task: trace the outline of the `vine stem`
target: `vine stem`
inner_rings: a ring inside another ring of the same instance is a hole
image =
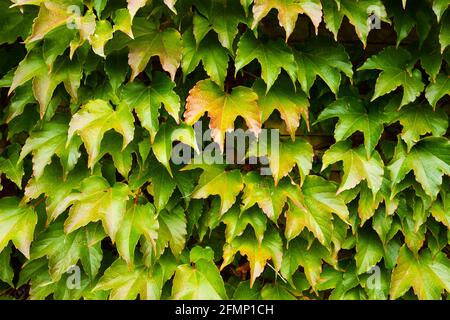
[[[139,188],[136,193],[134,200],[134,205],[138,205],[137,204],[139,198],[140,192],[141,194],[141,189]]]
[[[33,208],[35,208],[45,201],[45,198],[42,198],[40,199],[34,203],[32,204]]]
[[[278,271],[269,263],[266,264],[275,272],[276,276],[280,278],[284,283],[288,283],[288,281],[278,272],[280,271]]]

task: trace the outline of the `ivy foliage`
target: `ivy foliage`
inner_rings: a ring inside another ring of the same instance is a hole
[[[449,139],[450,85],[450,0],[16,0],[0,0],[0,60],[1,113],[0,142],[0,295],[6,298],[65,299],[447,299],[450,288],[450,143]],[[227,132],[241,128],[257,135],[264,129],[279,129],[282,135],[277,149],[246,145],[245,159],[259,159],[254,164],[195,162],[180,165],[171,160],[172,147],[181,142],[191,150],[192,158],[213,148],[215,160],[226,157]],[[203,141],[193,129],[198,120],[211,129],[211,141]],[[373,29],[367,18],[375,16],[380,27]],[[261,173],[264,166],[270,169],[268,175]]]

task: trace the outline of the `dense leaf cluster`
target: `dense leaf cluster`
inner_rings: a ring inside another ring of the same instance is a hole
[[[449,138],[450,0],[11,0],[0,0],[0,79],[1,95],[0,159],[1,184],[0,213],[0,294],[5,297],[40,299],[385,299],[446,299],[450,290],[450,143]],[[180,165],[171,161],[171,147],[179,141],[192,148],[192,156],[213,147],[215,159],[225,157],[226,133],[241,127],[258,135],[262,129],[279,129],[282,134],[278,151],[247,146],[246,157],[260,159],[256,164],[213,164],[209,162]],[[211,130],[211,140],[199,144],[193,126],[198,121]],[[272,175],[260,174],[266,159]],[[375,30],[367,18],[378,20],[380,28]]]

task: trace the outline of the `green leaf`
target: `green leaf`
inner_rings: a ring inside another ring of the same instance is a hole
[[[158,235],[157,246],[161,245],[163,250],[167,245],[170,245],[171,251],[175,256],[179,256],[184,248],[186,243],[187,228],[187,223],[184,211],[181,206],[177,206],[177,207],[169,212],[165,210],[159,213],[158,217],[159,225],[159,231]]]
[[[198,168],[204,169],[200,177],[197,185],[191,195],[191,198],[196,199],[204,199],[211,195],[219,195],[221,199],[220,214],[222,215],[230,209],[235,202],[237,196],[244,187],[241,174],[239,170],[225,171],[225,165],[211,164],[212,165],[202,164],[199,165],[191,164],[186,166],[183,170],[190,170]]]
[[[33,22],[32,32],[30,36],[25,40],[28,43],[36,41],[41,39],[48,33],[54,29],[64,24],[72,22],[71,20],[75,19],[74,14],[66,8],[78,1],[68,1],[67,3],[55,1],[40,2],[40,7],[39,14]]]
[[[409,150],[420,140],[421,136],[429,133],[437,137],[442,136],[446,133],[448,126],[448,117],[443,110],[438,110],[434,111],[429,105],[418,105],[412,104],[401,109],[396,115],[393,121],[398,120],[403,127],[402,133],[400,135],[403,141],[405,141]]]
[[[78,167],[66,176],[63,175],[63,171],[57,163],[53,163],[46,167],[43,173],[39,178],[33,177],[29,180],[25,188],[24,197],[21,202],[26,203],[33,199],[38,199],[41,194],[45,194],[47,219],[47,224],[54,220],[68,208],[73,200],[71,194],[73,189],[79,188],[83,179],[88,175],[88,171],[83,168]],[[56,184],[59,188],[54,188]]]
[[[264,43],[257,40],[251,32],[247,31],[239,40],[235,61],[235,67],[236,73],[255,59],[258,60],[261,67],[261,77],[266,84],[266,92],[268,92],[276,80],[283,69],[287,72],[294,84],[295,82],[297,70],[292,52],[281,39]]]
[[[290,83],[288,78],[280,78],[266,95],[266,87],[261,79],[254,82],[253,89],[258,96],[258,105],[260,106],[262,114],[262,122],[265,123],[276,108],[279,112],[281,117],[285,122],[287,131],[291,134],[291,140],[295,140],[295,133],[300,124],[300,119],[302,116],[306,124],[309,129],[309,113],[308,115],[309,102],[306,96],[300,91],[295,92],[295,87]]]
[[[22,180],[24,173],[23,162],[19,159],[20,146],[17,144],[13,144],[8,147],[6,153],[6,158],[0,156],[0,174],[3,173],[5,174],[7,178],[14,182],[21,190],[22,186]]]
[[[446,48],[450,45],[450,14],[446,13],[440,22],[441,28],[439,35],[439,40],[441,47],[441,53],[443,53]]]
[[[194,246],[196,247],[192,248],[189,254],[189,258],[191,263],[196,263],[200,260],[203,259],[211,261],[214,261],[214,252],[212,248],[210,247],[205,247],[205,248],[198,246]]]
[[[402,7],[399,2],[393,2],[386,4],[389,12],[393,14],[394,28],[397,34],[397,46],[408,36],[414,27],[419,37],[419,44],[421,46],[429,34],[431,30],[433,22],[434,21],[432,11],[428,3],[421,1],[410,1],[405,11],[405,6]]]
[[[215,196],[211,201],[210,205],[206,206],[206,204],[204,203],[199,213],[198,222],[198,229],[199,237],[202,241],[209,230],[210,235],[213,230],[219,226],[222,221],[226,225],[228,223],[223,219],[228,212],[232,216],[225,220],[233,220],[236,212],[233,207],[222,216],[220,210],[221,203],[221,199]],[[230,232],[235,230],[229,228]],[[190,214],[192,214],[192,210],[190,210]]]
[[[101,16],[102,11],[104,10],[107,4],[107,0],[93,0],[94,8],[98,16]]]
[[[80,260],[86,273],[87,273],[92,280],[98,273],[103,256],[101,245],[101,241],[105,236],[104,232],[99,224],[90,224],[87,228],[79,230],[70,234],[66,235],[62,223],[53,223],[45,232],[41,233],[33,244],[31,250],[31,259],[35,260],[45,256],[49,259],[49,272],[53,281],[57,281],[72,267]]]
[[[333,227],[333,218],[332,213],[338,215],[343,221],[347,222],[349,213],[341,195],[336,195],[336,185],[318,176],[308,176],[300,191],[295,189],[289,195],[290,200],[288,209],[285,213],[286,217],[286,222],[285,235],[288,241],[292,240],[300,234],[304,227],[308,228],[319,241],[323,245],[328,247],[332,239]]]
[[[103,50],[104,42],[108,41],[111,35],[109,28],[110,27],[107,22],[103,21],[99,24],[99,28],[97,31],[97,21],[96,17],[92,11],[90,10],[86,12],[85,16],[79,17],[77,13],[79,6],[74,7],[68,7],[67,10],[69,11],[73,11],[74,15],[69,19],[68,23],[65,27],[69,26],[71,28],[79,30],[79,37],[77,37],[70,42],[70,48],[69,57],[72,59],[76,50],[80,47],[87,41],[92,45],[90,46],[96,46],[96,53],[103,53],[98,50]],[[98,36],[102,36],[102,38],[94,39],[94,33]],[[101,31],[105,31],[103,35]]]
[[[37,221],[37,214],[30,206],[20,206],[19,200],[15,197],[5,197],[0,200],[0,252],[7,246],[10,240],[19,251],[22,252],[25,257],[30,258],[30,245],[32,241],[35,228]]]
[[[179,141],[185,144],[190,146],[198,153],[199,151],[196,143],[195,134],[193,128],[183,123],[177,126],[169,123],[165,123],[159,130],[152,145],[152,150],[159,162],[163,164],[168,171],[171,176],[173,176],[172,171],[170,167],[169,160],[171,156],[172,150],[172,143],[175,141]]]
[[[164,0],[164,3],[168,6],[170,10],[176,14],[177,12],[175,8],[175,3],[176,5],[177,0]]]
[[[12,97],[8,106],[8,114],[5,122],[8,123],[18,116],[23,114],[24,110],[27,105],[36,103],[32,90],[31,83],[26,84],[21,86],[16,89]]]
[[[437,221],[442,223],[443,224],[448,228],[450,228],[450,203],[449,201],[450,197],[449,193],[442,192],[440,202],[439,200],[434,202],[430,210],[430,211],[432,215]]]
[[[172,259],[166,257],[152,268],[145,267],[142,262],[136,263],[131,271],[124,260],[120,259],[116,259],[113,263],[105,272],[95,287],[93,291],[105,290],[109,290],[109,299],[114,300],[131,300],[136,299],[138,295],[141,300],[151,300],[160,299],[162,293],[162,289],[167,280],[171,278],[175,270],[176,265]]]
[[[66,50],[70,45],[76,34],[76,30],[69,28],[66,26],[60,26],[46,35],[43,42],[42,51],[43,57],[47,66],[50,72],[53,68],[54,63],[59,56],[63,55]]]
[[[263,300],[296,300],[295,296],[294,296],[284,287],[277,283],[273,284],[269,284],[271,283],[265,285],[261,291],[261,296]]]
[[[404,240],[409,249],[416,253],[423,247],[425,240],[426,227],[424,224],[428,215],[428,210],[424,208],[424,203],[421,198],[414,197],[410,197],[407,199],[401,199],[398,206],[397,213],[400,218],[401,229],[400,230],[404,236]]]
[[[302,0],[298,1],[290,0],[254,0],[253,11],[253,22],[251,28],[254,29],[262,19],[268,14],[271,9],[277,9],[278,13],[278,18],[280,26],[284,28],[286,33],[286,42],[294,30],[296,24],[297,18],[299,14],[305,14],[309,16],[315,27],[317,34],[318,30],[318,27],[322,19],[322,7],[319,0]]]
[[[368,229],[359,230],[356,244],[356,253],[355,258],[357,271],[358,275],[361,274],[366,273],[373,267],[377,265],[384,255],[383,245],[382,244],[376,233]]]
[[[128,66],[125,62],[125,56],[119,52],[113,52],[107,56],[104,67],[106,74],[108,75],[109,81],[115,93],[122,84],[125,80],[126,76],[128,72]]]
[[[225,234],[226,242],[230,243],[237,237],[241,236],[244,232],[249,224],[252,226],[259,243],[261,243],[264,237],[264,234],[267,227],[267,220],[264,214],[258,209],[254,207],[248,210],[244,211],[238,209],[237,206],[233,206],[228,212],[223,215],[222,220],[223,223],[226,224]]]
[[[369,159],[366,154],[362,146],[352,150],[350,142],[344,141],[335,144],[324,153],[323,160],[322,171],[330,165],[339,161],[343,161],[343,169],[344,173],[341,184],[337,192],[339,193],[343,191],[351,189],[358,185],[361,181],[365,180],[372,191],[374,195],[380,190],[384,171],[384,164],[379,154],[376,150]]]
[[[429,76],[431,81],[435,82],[438,75],[441,69],[443,60],[442,57],[439,43],[438,42],[438,33],[433,32],[431,36],[427,39],[421,49],[420,60],[422,66],[425,71]]]
[[[325,265],[323,269],[323,271],[320,276],[320,280],[317,286],[317,289],[320,290],[335,289],[342,281],[342,272],[336,270],[330,266]]]
[[[117,183],[112,186],[102,177],[96,176],[91,176],[83,181],[80,188],[80,193],[72,193],[72,203],[74,203],[70,209],[69,215],[64,224],[64,229],[66,233],[70,233],[92,222],[101,221],[106,232],[114,242],[116,234],[119,229],[124,217],[126,210],[126,203],[128,199],[128,195],[129,191],[128,186],[122,183]]]
[[[113,32],[119,30],[126,34],[131,38],[135,38],[134,37],[132,30],[132,18],[129,11],[127,9],[123,8],[115,11],[113,22],[114,22]]]
[[[172,293],[171,298],[177,300],[216,300],[227,299],[224,283],[219,271],[210,256],[204,255],[192,261],[192,250],[191,252],[191,263],[195,263],[195,266],[184,264],[178,266],[173,280]]]
[[[379,207],[381,203],[384,200],[386,208],[390,214],[389,210],[391,210],[395,210],[399,202],[395,199],[391,199],[390,188],[389,190],[390,183],[388,180],[383,178],[381,189],[378,193],[374,195],[367,185],[367,183],[362,183],[360,186],[360,191],[358,205],[358,215],[360,219],[360,226],[364,226],[365,222],[374,216],[375,212]],[[394,208],[391,209],[390,205]]]
[[[268,260],[272,260],[275,270],[280,270],[282,261],[282,242],[278,233],[273,230],[268,230],[265,235],[263,240],[260,244],[256,238],[248,233],[246,233],[242,236],[234,239],[230,244],[226,244],[224,248],[223,261],[221,266],[221,270],[226,266],[231,263],[236,253],[239,251],[241,255],[246,255],[250,265],[251,274],[250,283],[250,287],[252,287],[255,281],[255,279],[261,275]]]
[[[30,291],[30,299],[39,300],[44,300],[48,296],[53,293],[56,289],[56,284],[51,278],[49,274],[47,261],[44,257],[40,259],[31,261],[21,270],[18,285],[19,287],[29,282],[33,283],[33,287]]]
[[[264,140],[260,140],[256,143],[251,144],[248,151],[248,157],[268,157],[271,173],[275,181],[275,186],[277,186],[279,181],[293,170],[294,166],[297,166],[300,174],[300,182],[303,183],[304,179],[309,173],[312,167],[313,155],[313,148],[308,142],[297,138],[295,141],[289,140],[279,142],[276,140],[268,142]]]
[[[387,16],[386,10],[383,4],[380,0],[359,0],[356,2],[352,0],[322,0],[324,19],[327,29],[331,31],[334,35],[336,41],[337,39],[338,32],[343,20],[343,17],[346,16],[351,24],[355,27],[356,34],[362,42],[365,48],[367,40],[368,35],[371,30],[371,26],[368,22],[368,16],[374,11],[378,19],[383,21],[386,20]]]
[[[101,20],[96,22],[96,26],[95,31],[90,42],[93,50],[96,54],[104,58],[105,58],[104,49],[105,45],[108,41],[112,39],[113,35],[113,29],[110,22],[106,20]]]
[[[69,128],[66,120],[61,118],[62,119],[55,119],[54,121],[45,123],[41,130],[31,132],[22,149],[20,156],[20,160],[24,159],[27,154],[32,153],[33,157],[33,174],[38,180],[42,175],[46,166],[52,162],[52,156],[57,155],[60,159],[61,164],[64,169],[64,176],[66,176],[75,166],[81,154],[79,150],[81,142],[78,136],[67,143],[67,132]]]
[[[153,158],[152,158],[147,167],[143,169],[146,173],[144,171],[144,179],[142,183],[147,182],[149,178],[151,183],[147,188],[147,191],[153,196],[154,202],[157,212],[159,212],[167,206],[175,190],[178,190],[185,201],[186,205],[188,205],[190,201],[190,195],[194,189],[197,175],[190,171],[180,171],[177,167],[172,176],[170,176],[168,172],[159,161]]]
[[[108,132],[103,140],[102,140],[100,152],[96,159],[93,161],[96,163],[107,153],[111,156],[114,163],[116,169],[123,177],[127,178],[132,166],[133,162],[133,157],[132,153],[136,153],[135,143],[128,144],[126,148],[122,150],[122,142],[120,137],[117,133],[113,132]]]
[[[426,251],[418,257],[415,257],[411,251],[404,245],[400,250],[396,266],[393,271],[392,276],[390,290],[390,299],[396,299],[402,296],[412,287],[419,299],[424,300],[433,300],[440,299],[444,289],[450,291],[450,283],[448,277],[450,270],[450,263],[448,259],[443,253],[439,253],[437,257],[432,257],[429,251]]]
[[[439,22],[442,17],[442,16],[448,7],[449,5],[448,0],[434,0],[432,6],[432,8],[437,17],[438,21]]]
[[[261,129],[261,117],[259,107],[257,103],[258,95],[249,88],[241,86],[233,88],[231,93],[224,92],[220,87],[210,80],[201,80],[190,90],[186,105],[186,110],[184,113],[185,122],[189,125],[193,125],[206,111],[210,120],[211,136],[214,141],[218,143],[221,151],[223,152],[224,146],[225,133],[234,129],[234,122],[238,116],[244,118],[249,129],[258,137]]]
[[[429,137],[421,140],[407,153],[405,146],[400,140],[396,148],[394,157],[388,167],[393,187],[402,181],[410,171],[413,171],[416,179],[422,186],[426,193],[434,199],[439,191],[439,187],[442,183],[443,174],[450,175],[450,143],[446,138]]]
[[[4,44],[6,43],[10,44],[16,41],[18,37],[25,39],[30,31],[34,16],[34,11],[28,11],[24,12],[18,8],[12,8],[10,2],[4,2],[0,4],[0,18],[2,22],[2,29],[0,32],[0,44]]]
[[[184,79],[196,69],[198,65],[202,62],[203,67],[210,78],[219,86],[223,86],[227,72],[229,57],[226,49],[222,47],[218,41],[213,36],[209,35],[202,40],[200,44],[196,44],[194,34],[189,30],[183,33],[183,53],[181,63]]]
[[[122,93],[123,100],[130,108],[134,108],[141,122],[141,125],[150,132],[151,139],[154,140],[159,128],[159,124],[158,119],[160,115],[159,110],[162,104],[166,110],[178,124],[179,120],[180,102],[179,96],[174,92],[175,84],[167,77],[159,72],[155,74],[150,86],[146,86],[144,83],[135,81],[126,85]]]
[[[439,74],[441,75],[438,75],[435,82],[430,84],[426,89],[426,90],[425,94],[428,101],[433,108],[435,108],[438,101],[442,98],[447,95],[450,95],[450,82],[449,77],[443,74]]]
[[[160,31],[155,24],[145,19],[134,19],[133,24],[133,33],[135,37],[133,41],[129,43],[129,49],[128,62],[132,70],[131,80],[134,80],[146,67],[151,57],[158,56],[164,70],[168,72],[171,76],[172,82],[175,78],[175,75],[181,61],[182,51],[182,46],[181,35],[176,29],[170,28]]]
[[[0,253],[0,280],[7,283],[12,287],[13,287],[13,283],[14,271],[10,263],[10,259],[12,251],[10,246],[5,247]]]
[[[147,2],[147,0],[127,0],[127,8],[131,17],[132,21],[133,19],[133,18],[139,9],[145,6]]]
[[[100,151],[101,142],[105,133],[112,128],[123,136],[123,141],[122,150],[133,140],[134,132],[134,118],[128,106],[120,103],[115,111],[107,101],[97,99],[93,100],[82,106],[80,110],[73,116],[69,124],[67,146],[71,142],[75,133],[79,135],[85,146],[89,156],[88,167],[92,169]]]
[[[67,92],[69,93],[75,102],[77,99],[77,92],[80,85],[80,81],[82,77],[81,64],[76,61],[70,61],[66,58],[56,61],[51,71],[36,76],[33,80],[33,93],[40,106],[40,115],[42,120],[46,112],[54,91],[59,84],[63,82]]]
[[[297,239],[289,243],[289,248],[284,252],[281,273],[284,278],[288,279],[289,283],[293,284],[293,280],[292,277],[299,267],[299,266],[303,267],[304,272],[308,281],[314,290],[321,279],[322,267],[322,260],[330,262],[330,255],[325,248],[316,242],[315,242],[309,247],[305,240]]]
[[[151,175],[151,188],[152,194],[154,198],[154,204],[158,212],[165,208],[169,201],[176,188],[176,183],[173,178],[161,164],[154,166]]]
[[[368,111],[363,101],[355,97],[345,96],[328,105],[320,114],[317,120],[319,122],[332,118],[339,118],[335,129],[334,136],[337,142],[345,140],[357,131],[364,133],[364,141],[367,157],[370,157],[378,142],[384,129],[384,123],[386,122],[385,115],[379,108],[371,107]]]
[[[12,80],[8,94],[9,95],[18,87],[24,84],[28,81],[39,75],[44,75],[47,71],[47,67],[43,59],[40,51],[33,51],[28,53],[26,57],[19,64],[14,73],[14,76]]]
[[[260,289],[260,287],[257,282],[251,289],[250,286],[250,281],[243,281],[239,283],[234,293],[232,299],[235,300],[257,300],[261,299]]]
[[[240,7],[233,1],[198,0],[193,3],[200,13],[201,14],[194,14],[193,23],[193,31],[197,45],[201,43],[203,39],[210,30],[214,30],[217,34],[221,45],[226,48],[231,52],[233,51],[233,43],[235,38],[238,33],[238,23],[245,23],[244,13]]]
[[[129,203],[128,207],[117,233],[117,249],[122,258],[126,261],[129,267],[133,266],[135,248],[139,240],[142,236],[155,247],[155,241],[158,237],[159,224],[155,212],[154,207],[149,203],[142,205],[135,203]]]
[[[283,183],[275,187],[274,182],[271,178],[264,177],[255,172],[249,172],[243,177],[244,187],[242,198],[242,204],[241,211],[244,211],[250,208],[254,205],[257,204],[266,215],[270,219],[276,224],[287,200],[288,185],[286,188],[287,183]]]
[[[422,81],[422,76],[419,70],[411,68],[415,62],[411,55],[407,50],[400,48],[387,48],[377,55],[370,58],[357,70],[377,69],[382,71],[377,79],[375,86],[375,90],[372,101],[380,97],[393,91],[399,87],[403,87],[403,97],[399,107],[400,108],[405,105],[416,100],[416,99],[424,89],[424,85]]]
[[[248,16],[249,7],[253,2],[253,0],[240,0],[240,2],[242,6],[244,9],[246,16]]]
[[[344,47],[338,44],[320,39],[315,39],[302,46],[298,51],[294,51],[295,61],[297,68],[296,74],[302,89],[309,96],[310,90],[318,76],[325,82],[335,95],[338,93],[342,78],[340,73],[344,73],[351,81],[353,74],[352,65]]]

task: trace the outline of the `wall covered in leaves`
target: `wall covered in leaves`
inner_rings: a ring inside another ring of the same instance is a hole
[[[448,122],[450,107],[450,13],[448,0],[39,0],[0,0],[0,176],[0,297],[10,299],[447,299],[450,288],[450,149]],[[279,144],[274,150],[271,139],[264,150],[245,145],[245,158],[258,161],[222,161],[229,151],[227,133],[240,128],[256,135],[265,130],[280,130]],[[170,154],[180,140],[193,156],[208,153],[216,160],[176,164]],[[202,139],[194,129],[199,120],[202,132],[210,129],[210,139]]]

